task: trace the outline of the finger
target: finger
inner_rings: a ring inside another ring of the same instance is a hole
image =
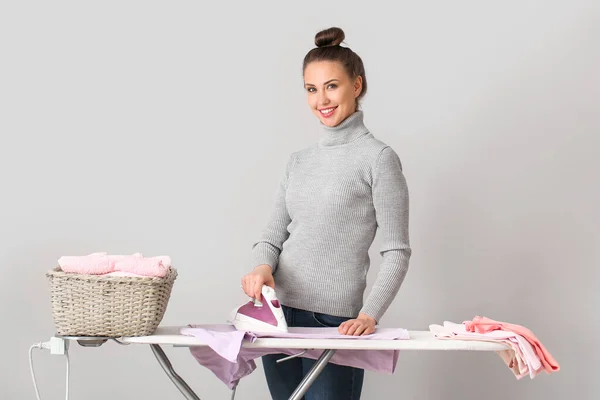
[[[250,296],[250,294],[248,282],[248,277],[247,275],[242,278],[242,288],[244,292],[246,295]]]
[[[354,336],[359,336],[363,326],[362,322],[358,321],[355,325],[354,323],[354,328],[352,334]]]
[[[353,322],[349,328],[347,332],[348,335],[353,335],[356,329],[360,324],[360,322],[355,320]]]
[[[373,326],[368,326],[363,333],[363,335],[369,335],[373,333],[374,333],[375,329]]]
[[[363,332],[365,330],[365,326],[362,322],[358,322],[360,323],[356,324],[356,328],[355,328],[353,333],[351,334],[354,336],[360,336]]]
[[[263,283],[261,278],[259,278],[254,281],[254,298],[260,301],[261,298],[262,288]]]
[[[361,334],[359,333],[362,332],[361,327],[362,329],[362,324],[361,322],[357,322],[353,327],[352,334],[353,336],[357,336]]]
[[[349,331],[352,327],[355,322],[355,320],[347,320],[349,321],[345,321],[344,324],[345,325],[344,334],[349,334]]]
[[[349,323],[349,321],[344,321],[338,328],[338,330],[340,334],[345,335],[348,329]]]
[[[254,290],[254,286],[252,282],[252,278],[251,276],[247,276],[245,277],[244,286],[244,290],[245,294],[249,297],[253,297]]]
[[[367,327],[366,325],[362,324],[355,329],[354,336],[361,336]]]

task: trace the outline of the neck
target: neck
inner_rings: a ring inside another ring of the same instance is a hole
[[[324,132],[324,136],[320,139],[319,144],[322,146],[335,146],[347,144],[355,140],[365,134],[369,132],[363,122],[363,111],[359,110],[349,116],[336,126],[332,127],[327,126],[321,123],[322,128]]]

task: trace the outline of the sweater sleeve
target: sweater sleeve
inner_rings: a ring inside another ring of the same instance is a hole
[[[291,219],[288,213],[286,202],[286,194],[290,170],[293,162],[293,154],[288,161],[283,176],[280,181],[277,189],[273,208],[265,226],[262,231],[258,239],[253,245],[251,253],[251,268],[264,264],[269,265],[274,273],[277,267],[279,256],[283,248],[283,244],[289,237],[288,225],[290,224]]]
[[[383,258],[376,279],[361,311],[379,321],[390,305],[398,292],[407,272],[411,251],[409,239],[409,194],[400,159],[394,150],[388,146],[383,149],[379,156],[374,170],[372,187],[373,195],[373,200],[379,232],[382,236],[382,241],[380,253]]]

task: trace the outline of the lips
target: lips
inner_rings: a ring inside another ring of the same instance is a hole
[[[323,117],[327,118],[333,115],[333,114],[337,108],[337,105],[336,107],[332,107],[320,109],[319,111]]]

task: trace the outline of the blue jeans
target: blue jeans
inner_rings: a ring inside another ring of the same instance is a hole
[[[328,363],[310,387],[304,396],[304,400],[360,400],[364,376],[364,370],[356,368]],[[270,354],[262,357],[262,360],[268,387],[273,400],[288,400],[305,375],[314,366],[315,360],[299,357],[294,358],[277,364],[275,360],[287,356],[283,354]],[[282,306],[288,327],[336,327],[350,318],[339,317]]]

